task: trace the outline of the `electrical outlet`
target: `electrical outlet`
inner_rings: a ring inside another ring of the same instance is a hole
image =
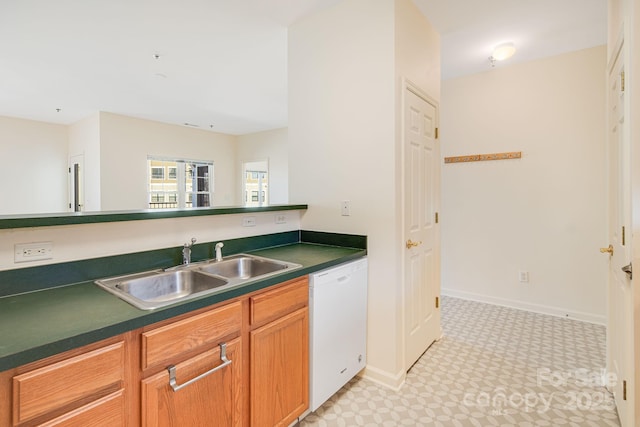
[[[252,227],[256,226],[256,217],[250,216],[252,217],[244,217],[243,220],[243,227]]]
[[[275,223],[278,224],[282,224],[286,223],[286,215],[282,214],[279,214],[275,216]]]
[[[350,216],[350,201],[346,200],[348,201],[342,201],[341,204],[341,215],[344,216]]]
[[[41,242],[37,243],[15,244],[14,249],[14,260],[16,263],[23,262],[28,262],[41,260],[52,259],[53,255],[52,246],[52,242]]]
[[[520,271],[519,274],[519,282],[524,283],[528,283],[529,281],[529,272],[527,271]]]

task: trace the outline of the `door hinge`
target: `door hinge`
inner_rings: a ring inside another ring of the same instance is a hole
[[[626,239],[625,226],[622,226],[622,237],[621,235],[622,246],[625,246]]]
[[[437,212],[435,212],[435,223],[438,224],[439,222],[439,213]]]
[[[439,308],[439,297],[435,297],[435,308]]]
[[[435,139],[438,139],[439,137],[439,129],[437,126],[435,129]]]
[[[621,92],[625,92],[625,74],[624,70],[622,70],[620,76],[620,88]]]
[[[627,399],[627,383],[625,379],[623,382],[623,400],[626,401]]]

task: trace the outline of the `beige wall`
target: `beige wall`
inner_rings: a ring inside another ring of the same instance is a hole
[[[67,162],[67,147],[68,131],[66,126],[29,120],[0,116],[0,157],[2,164],[0,171],[1,194],[0,199],[0,215],[55,212],[68,211]]]
[[[394,242],[400,255],[398,267],[399,273],[398,283],[405,283],[405,265],[407,252],[403,245],[406,236],[405,211],[404,161],[405,157],[403,138],[405,120],[404,113],[404,103],[406,96],[406,86],[409,84],[429,97],[431,102],[439,103],[441,90],[440,61],[440,36],[412,1],[395,1],[395,54],[396,76],[396,155],[395,159],[396,169],[396,191],[395,202],[397,222],[397,232]],[[401,332],[400,340],[402,344],[398,346],[397,353],[398,360],[405,360],[403,353],[405,346],[403,341],[406,335],[404,313],[399,309],[397,321],[398,328]],[[407,305],[403,286],[397,286],[396,291],[398,300],[403,307]],[[439,282],[440,251],[436,250],[433,256],[437,270],[433,276]],[[435,233],[435,247],[438,248],[439,242],[437,227]],[[435,329],[440,329],[440,318],[432,320],[436,325]],[[436,195],[434,210],[439,210],[439,200]],[[438,171],[434,171],[434,178],[439,179]],[[434,292],[439,296],[439,289]],[[439,187],[437,181],[434,186]],[[378,315],[378,321],[382,321]]]
[[[444,293],[601,323],[605,323],[606,305],[607,261],[597,250],[607,244],[606,214],[605,87],[606,47],[602,46],[541,60],[504,67],[479,74],[442,82],[441,143],[443,156],[512,151],[522,151],[522,159],[453,164],[444,164],[442,176],[442,287]],[[530,283],[518,283],[518,271],[529,271]]]
[[[237,136],[236,152],[239,180],[237,194],[242,195],[242,178],[240,178],[243,163],[267,160],[269,169],[269,198],[270,204],[281,204],[288,203],[288,128],[282,128],[273,130]],[[239,204],[243,203],[243,199],[238,199]]]
[[[27,194],[37,194],[39,202],[56,193],[52,199],[58,204],[40,208],[28,202],[22,202],[20,211],[10,213],[59,212],[68,210],[67,167],[68,155],[85,155],[85,210],[109,210],[145,208],[147,154],[214,161],[216,205],[235,205],[238,176],[236,153],[237,139],[244,139],[242,153],[257,152],[275,161],[271,171],[277,176],[286,176],[286,129],[260,133],[267,144],[259,146],[259,134],[238,137],[101,112],[69,126],[0,117],[0,159],[28,158],[36,169],[21,181],[15,178],[25,172],[21,167],[26,160],[11,162],[0,170],[1,183],[15,183],[2,194],[12,201]],[[252,214],[258,224],[254,227],[242,227],[242,215],[230,215],[34,228],[0,230],[0,270],[29,267],[182,245],[194,236],[201,242],[214,241],[300,229],[300,211],[286,211],[286,224],[275,224],[275,212]],[[53,259],[28,263],[14,263],[14,244],[42,241],[53,242]],[[57,191],[49,187],[40,196],[38,184],[57,183]],[[55,178],[52,168],[60,172],[59,179]],[[286,187],[286,179],[279,179],[282,185]],[[63,191],[63,200],[56,195]]]
[[[237,174],[234,136],[108,113],[100,112],[101,182],[102,210],[147,209],[147,155],[198,160],[214,161],[214,206],[236,205],[236,190]]]
[[[436,101],[440,99],[441,86],[440,55],[440,36],[417,7],[413,1],[395,1],[395,49],[397,94],[401,95],[400,79],[404,78],[409,80]],[[398,104],[397,112],[399,121],[401,109]],[[402,101],[398,95],[398,102]]]
[[[67,170],[69,157],[80,155],[84,156],[84,211],[147,209],[147,155],[214,161],[214,206],[235,205],[239,199],[236,152],[237,136],[229,135],[102,112],[100,112],[68,126],[0,116],[0,159],[10,159],[0,171],[0,182],[7,183],[0,206],[0,214],[50,213],[68,211],[68,177]],[[283,148],[272,143],[268,146],[278,150],[274,156],[276,166],[283,167],[284,172],[273,171],[278,176],[286,175],[286,156],[282,157]],[[277,181],[283,186],[286,193],[286,179]]]
[[[283,224],[275,224],[275,215],[279,212],[266,212],[247,215],[242,214],[193,217],[108,223],[0,230],[0,270],[6,270],[128,253],[171,247],[180,247],[194,236],[200,243],[222,241],[229,239],[275,233],[300,229],[300,211],[286,211],[287,222]],[[53,260],[14,264],[14,244],[29,242],[53,242]],[[256,227],[242,227],[242,219],[246,216],[256,217]]]
[[[296,23],[289,30],[289,185],[291,202],[307,202],[310,207],[301,220],[304,229],[342,232],[368,235],[369,270],[367,376],[390,386],[399,386],[404,379],[401,292],[401,210],[397,205],[401,173],[398,167],[397,93],[404,74],[426,85],[425,89],[438,93],[439,73],[420,71],[424,64],[414,64],[415,52],[426,53],[425,61],[431,71],[439,68],[439,49],[435,34],[424,19],[415,19],[414,13],[419,14],[410,0],[387,1],[346,0],[333,7]],[[351,201],[351,216],[341,216],[340,204],[344,200]],[[426,37],[404,37],[412,32]]]
[[[608,44],[607,42],[608,50],[607,58],[610,58],[617,44],[622,36],[624,16],[625,3],[628,0],[608,0]]]

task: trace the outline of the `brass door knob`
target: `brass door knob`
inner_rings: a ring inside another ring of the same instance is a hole
[[[408,249],[412,249],[410,248],[418,246],[423,243],[421,242],[423,241],[417,242],[413,242],[410,238],[406,243],[406,248]]]
[[[611,244],[606,248],[600,248],[600,252],[603,253],[610,253],[608,254],[613,255],[614,251],[613,246]]]

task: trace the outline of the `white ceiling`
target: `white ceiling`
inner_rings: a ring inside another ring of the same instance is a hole
[[[188,123],[223,133],[242,134],[287,126],[287,26],[301,17],[338,3],[340,0],[43,0],[1,0],[0,5],[0,115],[20,117],[69,125],[100,110],[176,124]],[[513,41],[519,49],[511,62],[523,61],[603,44],[606,40],[606,0],[413,0],[442,35],[443,79],[487,70],[491,47],[503,41]]]
[[[502,63],[497,63],[496,67],[537,59],[606,44],[607,40],[607,0],[413,0],[441,35],[442,63],[442,78],[447,79],[490,70],[489,56],[496,45],[506,42],[513,42],[517,50],[512,58]]]

